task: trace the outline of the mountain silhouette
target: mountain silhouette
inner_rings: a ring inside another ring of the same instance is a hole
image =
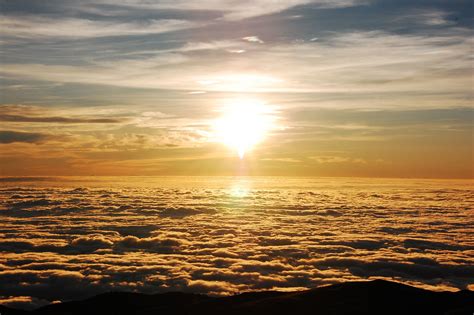
[[[15,310],[4,306],[0,306],[0,314],[5,315],[77,315],[92,314],[137,315],[154,314],[165,315],[204,314],[208,315],[261,314],[321,314],[325,315],[354,314],[375,314],[379,315],[390,314],[466,315],[472,315],[474,311],[474,291],[444,292],[435,292],[393,282],[381,280],[359,282],[348,282],[302,291],[288,293],[272,291],[264,292],[250,292],[228,297],[212,297],[198,294],[174,292],[151,295],[137,293],[115,292],[101,294],[88,299],[47,305],[32,311]]]

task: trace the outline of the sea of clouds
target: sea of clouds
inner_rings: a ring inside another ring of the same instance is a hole
[[[53,302],[83,298],[107,291],[134,291],[148,293],[179,291],[224,295],[255,290],[296,290],[352,280],[383,278],[437,290],[474,288],[474,182],[465,181],[283,178],[179,177],[72,178],[0,178],[0,303],[16,307],[32,308]]]

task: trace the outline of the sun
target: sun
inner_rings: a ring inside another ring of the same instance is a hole
[[[246,153],[263,140],[273,125],[273,117],[271,108],[262,101],[254,99],[235,99],[225,103],[221,110],[222,114],[214,123],[214,130],[217,140],[236,151],[241,160]]]

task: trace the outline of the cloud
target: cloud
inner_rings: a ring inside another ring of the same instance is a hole
[[[0,143],[2,144],[6,144],[18,142],[31,143],[41,143],[50,138],[50,136],[46,134],[41,133],[27,132],[23,132],[3,130],[0,130]]]
[[[359,240],[354,240],[346,241],[342,240],[334,241],[324,241],[320,243],[323,245],[330,245],[347,246],[356,249],[361,249],[374,250],[389,246],[388,245],[386,241],[385,241],[366,239],[357,239]]]
[[[170,238],[158,236],[154,237],[144,238],[138,238],[134,236],[127,236],[114,243],[119,248],[127,250],[144,249],[149,250],[155,252],[161,252],[165,253],[174,252],[178,250],[181,245],[185,243],[185,241],[174,238]]]
[[[244,51],[234,48],[238,48],[244,46],[241,42],[237,41],[227,40],[221,40],[219,41],[197,42],[189,42],[177,49],[170,49],[170,51],[191,52],[195,51],[214,50],[221,50],[225,49],[229,52],[234,53],[241,53],[246,51]]]
[[[0,305],[4,305],[8,307],[20,309],[32,310],[46,305],[50,304],[50,301],[45,300],[36,298],[29,296],[13,296],[11,297],[0,297]]]
[[[198,3],[183,0],[173,1],[160,1],[152,3],[148,1],[138,0],[130,0],[126,1],[122,1],[121,4],[127,6],[144,9],[164,10],[168,9],[188,11],[200,11],[205,10],[213,12],[220,12],[222,19],[229,21],[235,21],[254,17],[276,13],[284,11],[293,7],[308,4],[320,9],[338,8],[355,6],[366,3],[368,1],[348,0],[341,0],[337,1],[325,0],[291,0],[283,1],[261,0],[245,0],[237,2],[230,2],[214,0],[205,0]],[[108,0],[101,2],[116,4],[116,2],[112,2]]]
[[[81,250],[87,249],[88,250],[94,251],[98,249],[104,248],[108,248],[112,246],[113,242],[109,239],[105,237],[101,234],[91,234],[79,237],[72,240],[70,245],[75,248],[77,248]]]
[[[53,270],[10,270],[0,271],[0,281],[1,279],[0,289],[4,292],[12,292],[14,296],[26,296],[37,297],[34,299],[49,300],[52,295],[56,295],[60,299],[72,299],[82,295],[90,288],[94,292],[94,285],[90,285],[83,274],[77,271]],[[23,286],[17,286],[21,282]]]
[[[170,19],[130,22],[108,21],[91,20],[76,18],[52,18],[37,16],[7,16],[3,15],[0,23],[1,33],[3,37],[9,37],[25,39],[33,39],[53,37],[66,39],[91,38],[115,36],[124,36],[154,34],[164,33],[189,28],[195,24],[187,21]]]
[[[234,293],[239,292],[235,289],[234,289],[232,285],[226,282],[222,281],[216,281],[196,280],[190,280],[187,284],[187,288],[193,291],[200,292],[208,292],[211,294],[218,294],[223,292],[230,293]]]
[[[283,158],[265,158],[261,160],[264,161],[271,161],[287,163],[301,163],[301,160],[295,158],[285,157]]]
[[[161,216],[172,217],[181,217],[185,216],[201,214],[205,213],[209,214],[216,213],[215,209],[211,209],[205,208],[206,209],[192,208],[179,207],[177,208],[168,208],[161,211],[160,210],[160,214]]]
[[[314,160],[318,163],[322,164],[329,163],[359,163],[363,164],[368,162],[360,158],[356,158],[337,156],[311,156],[313,157],[309,157],[309,159]]]
[[[466,88],[470,75],[465,66],[471,45],[466,30],[458,29],[434,36],[407,35],[398,35],[380,31],[364,32],[336,33],[332,37],[314,42],[292,43],[278,42],[267,48],[247,51],[248,58],[240,59],[224,50],[219,53],[220,62],[215,64],[215,54],[202,54],[197,51],[181,52],[179,47],[173,52],[168,52],[133,60],[128,59],[101,61],[75,66],[71,65],[23,64],[5,64],[0,71],[5,75],[63,83],[84,83],[126,87],[179,90],[258,92],[333,93],[374,93],[378,92],[399,94],[408,92],[424,95],[440,90],[444,94],[454,93],[460,95],[468,95],[471,91]],[[370,55],[374,51],[378,51],[377,55]],[[273,64],[271,69],[264,65]],[[241,69],[237,74],[234,69]],[[164,76],[168,80],[160,80]]]
[[[3,15],[0,23],[1,33],[4,38],[13,38],[25,40],[35,40],[47,38],[70,39],[84,39],[117,36],[126,36],[159,34],[207,26],[209,19],[213,22],[226,21],[234,21],[252,17],[280,12],[299,5],[310,4],[315,7],[322,8],[348,7],[364,3],[364,1],[348,0],[335,2],[324,0],[294,0],[281,2],[268,0],[246,1],[230,4],[221,1],[209,0],[203,1],[197,4],[186,1],[161,1],[155,2],[135,1],[122,1],[119,5],[115,2],[103,1],[91,3],[87,1],[77,4],[58,4],[56,9],[49,12],[52,16],[48,16],[48,9],[46,5],[43,14],[32,14],[26,8],[22,15],[7,14]],[[144,12],[154,12],[154,16],[173,16],[168,13],[170,9],[179,12],[183,19],[167,18],[156,19],[148,17],[143,19]],[[202,13],[206,11],[210,14],[199,19],[193,12]],[[56,14],[63,9],[62,16]],[[90,19],[92,13],[95,19]]]
[[[265,42],[258,37],[256,36],[246,36],[248,37],[243,37],[242,39],[249,42],[258,43],[263,44]]]
[[[42,117],[26,116],[18,115],[0,114],[0,121],[9,122],[27,122],[50,123],[119,123],[123,121],[119,119],[105,118],[80,118],[60,117],[54,116],[56,117]]]
[[[430,26],[442,26],[455,25],[454,21],[448,19],[451,14],[449,12],[433,9],[426,9],[422,10],[418,9],[413,11],[410,13],[404,14],[396,18],[396,21],[407,23],[422,24]]]
[[[457,251],[470,250],[474,250],[474,246],[465,245],[459,244],[452,244],[444,242],[440,242],[432,241],[421,239],[404,239],[404,246],[407,248],[411,248],[423,250],[446,250]]]
[[[348,268],[353,275],[368,277],[373,276],[400,277],[407,277],[417,279],[439,279],[438,282],[450,280],[455,283],[458,281],[463,282],[462,278],[466,279],[474,276],[474,267],[469,265],[433,264],[427,264],[423,262],[418,264],[402,262],[386,261],[382,260],[378,261],[365,261],[358,259],[337,259],[327,258],[315,263],[315,266],[322,267],[328,264],[342,268]]]
[[[465,201],[471,192],[464,182],[456,182],[404,180],[405,189],[399,190],[400,181],[347,179],[288,179],[292,189],[281,189],[282,181],[254,178],[246,196],[232,196],[232,181],[226,178],[209,178],[206,185],[189,178],[160,178],[159,183],[152,178],[117,179],[116,186],[106,188],[100,178],[88,183],[72,178],[44,179],[34,185],[22,185],[21,181],[5,182],[0,192],[3,239],[0,243],[0,291],[7,297],[31,297],[31,305],[38,299],[50,301],[81,298],[103,292],[120,290],[153,293],[176,290],[221,295],[266,289],[292,290],[351,280],[379,277],[432,288],[465,288],[472,284],[473,272],[472,247],[467,241],[454,243],[453,239],[463,240],[470,229],[470,211],[465,209]],[[163,211],[182,211],[186,214],[175,216],[162,215]],[[200,210],[199,215],[188,215],[187,210]],[[20,216],[20,211],[35,213],[30,216]],[[49,229],[43,229],[46,221]]]

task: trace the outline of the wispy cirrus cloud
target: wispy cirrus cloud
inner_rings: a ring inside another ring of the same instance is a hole
[[[202,1],[198,3],[186,1],[161,1],[153,2],[137,0],[131,1],[121,1],[120,3],[105,1],[91,3],[87,1],[80,2],[72,5],[56,4],[60,8],[64,6],[64,16],[46,14],[34,14],[30,13],[3,15],[0,21],[0,34],[4,37],[34,40],[48,38],[73,39],[79,39],[118,36],[126,36],[158,34],[199,27],[209,24],[208,19],[193,19],[193,11],[202,12],[207,11],[220,13],[222,19],[231,21],[279,12],[300,5],[310,4],[320,8],[331,8],[348,7],[364,3],[364,1],[354,0],[345,0],[336,2],[325,0],[306,0],[272,1],[267,0],[232,2],[210,0]],[[183,12],[181,19],[171,18],[156,18],[152,15],[145,17],[129,9],[149,10],[158,17],[168,10],[174,10],[178,12]],[[90,18],[89,13],[94,13],[95,18]],[[60,9],[55,9],[55,13]],[[72,16],[67,16],[68,12]]]
[[[355,6],[368,3],[364,0],[340,0],[336,1],[326,0],[289,0],[285,1],[263,0],[226,1],[212,0],[206,0],[197,2],[180,0],[176,1],[170,0],[163,0],[154,2],[139,0],[128,0],[126,1],[121,1],[121,5],[138,8],[144,8],[166,10],[201,11],[215,11],[220,12],[222,19],[232,21],[265,15],[280,12],[299,5],[312,5],[316,8],[324,9],[329,8],[339,8]],[[109,0],[102,0],[101,3],[113,4],[117,3]]]
[[[140,21],[115,21],[93,20],[78,18],[64,18],[37,16],[33,15],[19,16],[7,16],[3,15],[0,20],[0,33],[4,38],[8,37],[35,40],[45,38],[59,38],[66,39],[91,38],[115,36],[145,35],[150,34],[159,34],[193,27],[196,25],[189,21],[173,19],[168,19]]]
[[[412,12],[404,14],[394,20],[407,23],[422,24],[430,26],[447,26],[455,24],[454,21],[448,19],[452,14],[452,13],[445,11],[433,9],[419,9]]]
[[[247,51],[244,59],[228,53],[224,47],[231,47],[233,42],[188,44],[152,57],[137,59],[111,60],[97,60],[85,65],[5,64],[0,71],[6,75],[25,77],[32,79],[66,83],[88,83],[127,87],[163,89],[213,91],[266,92],[361,92],[391,91],[395,92],[408,91],[428,93],[442,87],[445,93],[470,93],[465,83],[469,81],[470,73],[465,67],[471,47],[471,40],[461,30],[457,33],[436,36],[398,35],[382,32],[355,32],[335,35],[323,41],[310,41],[293,44],[281,43],[269,45],[264,49]],[[213,62],[216,52],[220,57],[220,63]],[[208,54],[197,53],[201,50],[209,50],[213,52]],[[235,73],[235,69],[239,69],[239,73]],[[267,64],[273,65],[270,69]]]

